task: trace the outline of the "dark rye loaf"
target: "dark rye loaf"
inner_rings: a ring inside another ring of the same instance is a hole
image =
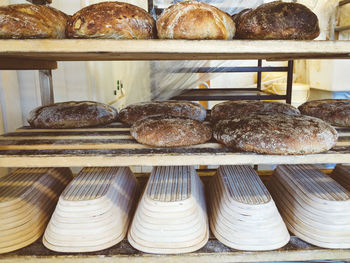
[[[241,39],[254,39],[258,40],[269,39],[277,39],[286,40],[290,39],[301,40],[311,40],[317,38],[320,32],[318,18],[310,9],[303,5],[298,3],[289,3],[278,1],[264,4],[254,9],[245,9],[232,17],[236,24],[236,38]]]
[[[203,106],[197,103],[186,101],[180,101],[170,100],[168,101],[162,101],[146,102],[134,104],[130,105],[123,109],[119,113],[119,119],[120,121],[128,124],[132,124],[138,120],[154,116],[170,116],[184,118],[193,119],[203,121],[206,117],[206,111]]]
[[[250,151],[260,153],[283,155],[291,155],[316,153],[326,151],[332,148],[335,144],[338,137],[337,131],[327,123],[317,118],[306,116],[293,116],[282,114],[274,114],[272,115],[251,115],[228,120],[221,120],[215,126],[213,133],[214,138],[219,142],[227,146],[237,150]]]
[[[133,124],[130,130],[131,135],[140,143],[156,147],[166,147],[189,146],[204,143],[211,139],[212,135],[212,131],[210,127],[197,120],[186,119],[170,117],[150,117],[152,118],[142,119]]]
[[[254,100],[238,100],[236,101],[228,101],[221,103],[217,104],[212,108],[211,115],[211,121],[215,123],[220,120],[227,119],[244,116],[255,113],[256,114],[268,114],[281,113],[289,115],[300,115],[299,110],[291,105],[283,103],[275,102],[264,101]]]
[[[118,114],[116,109],[108,105],[101,103],[90,101],[71,101],[67,102],[62,102],[39,107],[31,111],[27,120],[31,127],[36,128],[74,128],[91,127],[110,123],[116,120]]]
[[[307,115],[319,118],[329,123],[330,124],[335,126],[350,127],[350,100],[342,99],[327,99],[321,100],[310,101],[303,104],[299,106],[300,113]]]

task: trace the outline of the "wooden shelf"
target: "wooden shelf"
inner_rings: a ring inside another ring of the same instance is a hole
[[[250,164],[285,164],[318,163],[350,163],[350,128],[338,129],[340,137],[336,146],[328,152],[308,155],[289,155],[283,156],[258,154],[247,152],[236,152],[217,143],[213,140],[207,143],[190,147],[168,148],[154,148],[139,144],[130,136],[128,127],[120,123],[115,123],[105,127],[85,129],[70,129],[55,130],[33,129],[26,127],[21,128],[13,133],[8,133],[0,136],[0,167],[53,167],[110,166],[129,166],[136,165],[145,166],[168,165],[227,165]]]
[[[212,237],[204,248],[192,253],[175,255],[158,255],[146,254],[136,250],[125,240],[113,247],[99,252],[70,254],[64,253],[57,253],[50,251],[44,247],[40,241],[20,250],[6,254],[0,255],[0,261],[3,263],[38,262],[42,263],[47,262],[66,262],[79,263],[100,262],[137,263],[150,262],[154,263],[169,262],[213,263],[230,262],[250,262],[289,261],[331,260],[346,260],[350,258],[350,249],[324,249],[316,247],[304,242],[293,235],[290,241],[285,247],[277,250],[252,252],[248,251],[240,251],[228,248]]]
[[[24,59],[33,60],[66,61],[109,60],[201,60],[256,59],[282,60],[295,59],[311,59],[350,58],[350,41],[304,41],[284,40],[264,41],[220,40],[102,40],[65,39],[63,40],[0,40],[0,59],[7,58],[18,59],[19,67]]]

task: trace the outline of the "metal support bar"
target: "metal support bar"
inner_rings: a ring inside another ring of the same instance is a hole
[[[349,30],[350,30],[350,25],[348,26],[341,26],[335,27],[335,31],[338,32]]]
[[[289,61],[288,62],[288,67],[287,84],[286,101],[286,103],[291,104],[292,98],[292,92],[293,78],[293,74],[294,62],[295,61],[291,60]]]
[[[257,89],[260,90],[261,90],[262,84],[261,86],[262,82],[261,84],[262,78],[262,73],[260,72],[263,72],[259,70],[262,69],[262,61],[260,58],[258,61],[258,68],[259,68],[257,72]]]
[[[350,0],[343,0],[339,2],[339,6],[346,5],[344,4],[349,4],[350,2]]]
[[[46,105],[54,103],[53,83],[52,80],[52,71],[50,70],[39,70],[39,79],[40,85],[41,99],[42,105]]]

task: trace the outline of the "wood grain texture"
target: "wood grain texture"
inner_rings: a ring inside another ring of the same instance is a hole
[[[324,59],[335,58],[350,58],[350,46],[348,41],[298,41],[288,40],[284,41],[280,40],[269,41],[227,40],[69,40],[0,40],[0,58],[14,58],[59,61],[74,61],[78,60],[82,61],[95,60],[193,60],[204,59],[208,60],[213,59],[274,59],[280,60],[291,59],[320,58]]]

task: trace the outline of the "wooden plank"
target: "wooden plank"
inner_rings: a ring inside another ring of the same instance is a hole
[[[1,57],[0,62],[0,70],[36,70],[53,69],[57,69],[57,61],[41,60],[30,59],[12,58],[7,58]]]
[[[5,58],[19,58],[24,60],[28,59],[56,61],[72,61],[79,60],[83,61],[92,60],[187,60],[210,59],[214,60],[227,59],[295,59],[318,58],[322,59],[333,58],[350,58],[350,45],[349,41],[320,41],[268,40],[264,41],[242,40],[103,40],[65,39],[63,40],[0,40],[0,57]]]
[[[97,262],[140,263],[147,262],[159,263],[164,262],[175,263],[179,262],[184,263],[188,262],[195,263],[251,262],[288,261],[326,260],[347,260],[350,256],[350,250],[342,249],[337,250],[317,248],[302,241],[296,237],[292,236],[290,242],[284,248],[277,250],[260,252],[240,251],[228,248],[215,239],[210,239],[206,246],[198,251],[192,253],[172,255],[155,255],[142,253],[131,247],[129,243],[125,240],[113,247],[102,251],[85,254],[81,253],[72,254],[51,252],[47,249],[38,241],[31,245],[15,252],[0,255],[0,261],[3,263],[10,263],[14,262],[19,263],[24,262],[28,263],[35,262],[45,263],[58,262],[88,263]]]

